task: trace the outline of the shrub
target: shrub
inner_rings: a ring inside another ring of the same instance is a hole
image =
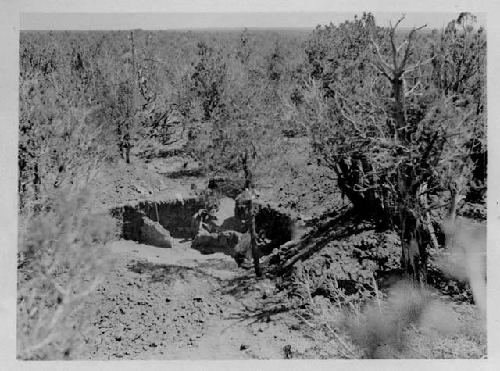
[[[19,242],[17,327],[18,332],[17,356],[21,359],[59,359],[72,357],[88,338],[88,323],[91,313],[83,308],[85,300],[99,285],[109,267],[109,261],[105,259],[102,244],[115,237],[117,233],[115,222],[109,215],[92,213],[88,207],[88,194],[83,192],[74,197],[67,193],[60,195],[59,201],[49,210],[38,213],[28,219],[21,217],[24,227],[20,229]]]

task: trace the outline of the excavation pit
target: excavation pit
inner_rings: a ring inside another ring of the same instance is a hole
[[[225,234],[232,232],[237,235],[247,233],[243,219],[245,215],[241,211],[241,205],[231,198],[223,197],[220,201],[219,209],[215,214],[215,219],[212,223],[212,233],[215,237],[204,243],[201,235],[200,226],[194,218],[198,211],[206,207],[204,200],[192,197],[181,201],[177,200],[157,201],[144,201],[118,206],[111,210],[112,215],[121,222],[121,238],[160,247],[168,247],[168,243],[163,242],[169,238],[189,240],[195,239],[192,248],[203,250],[202,253],[207,254],[221,252],[234,256],[235,240],[234,236]],[[267,205],[256,205],[256,231],[261,241],[267,241],[260,246],[261,255],[269,255],[272,250],[289,241],[293,238],[294,218],[285,212],[266,204]]]
[[[133,204],[129,204],[116,207],[111,212],[114,217],[121,221],[122,226],[121,237],[127,240],[133,240],[141,243],[145,243],[145,236],[143,236],[144,224],[144,217],[149,218],[151,221],[159,223],[164,229],[168,231],[173,238],[184,239],[190,239],[196,231],[192,222],[193,217],[197,211],[205,206],[204,202],[196,198],[189,198],[182,201],[143,201]]]

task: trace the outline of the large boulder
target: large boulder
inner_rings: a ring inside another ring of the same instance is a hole
[[[252,262],[251,242],[251,238],[249,233],[244,233],[241,237],[234,249],[234,256],[236,263],[240,266],[245,262]]]
[[[141,242],[151,245],[163,248],[172,248],[172,241],[170,233],[161,225],[157,222],[152,221],[152,220],[145,216],[143,216],[143,223],[141,227]]]
[[[218,237],[217,233],[211,233],[202,228],[200,228],[198,233],[193,240],[191,246],[192,248],[200,251],[200,252],[208,254],[218,251],[219,248],[218,243]]]
[[[221,246],[225,248],[233,255],[234,253],[235,248],[241,239],[241,233],[231,230],[226,230],[218,233],[218,241]]]
[[[216,233],[212,233],[202,228],[201,227],[198,235],[194,238],[192,244],[192,248],[196,249],[205,254],[220,252],[224,253],[228,255],[234,256],[235,248],[241,238],[241,234],[235,231],[231,231],[229,230]]]

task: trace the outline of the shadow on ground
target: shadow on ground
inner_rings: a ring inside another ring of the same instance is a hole
[[[176,265],[162,264],[153,263],[146,261],[134,261],[126,266],[129,270],[135,273],[147,275],[150,279],[151,282],[160,282],[169,283],[180,280],[188,281],[194,278],[203,279],[209,278],[221,282],[221,278],[209,273],[204,270],[197,267],[192,267]]]
[[[205,176],[204,170],[200,168],[197,168],[193,169],[182,169],[174,171],[168,173],[169,178],[174,179],[176,179],[188,177],[201,177]]]

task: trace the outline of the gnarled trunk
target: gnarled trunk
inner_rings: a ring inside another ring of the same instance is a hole
[[[400,215],[401,220],[400,225],[401,230],[400,233],[402,250],[401,261],[401,266],[404,273],[407,277],[422,284],[427,283],[427,263],[428,259],[427,246],[428,237],[429,233],[419,219],[410,213],[402,211]]]

